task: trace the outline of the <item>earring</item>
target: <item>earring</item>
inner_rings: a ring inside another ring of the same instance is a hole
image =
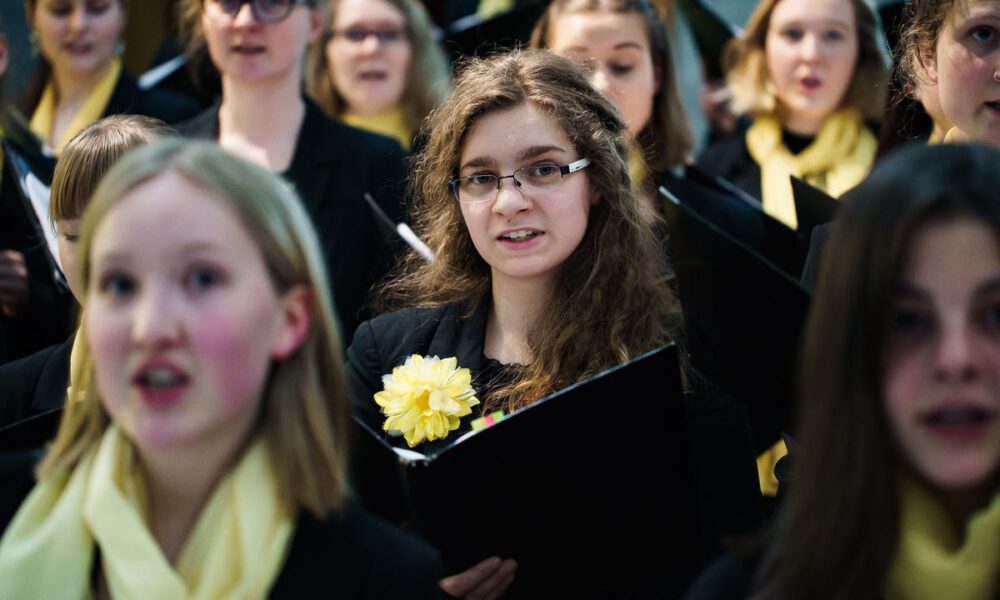
[[[31,29],[28,34],[28,39],[32,58],[38,57],[39,52],[39,43],[37,31],[33,29]]]
[[[125,44],[124,40],[118,40],[115,44],[113,48],[113,55],[116,57],[122,57],[125,51]]]

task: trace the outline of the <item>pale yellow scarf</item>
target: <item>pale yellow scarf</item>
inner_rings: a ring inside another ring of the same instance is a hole
[[[996,494],[991,503],[968,522],[964,542],[960,541],[947,515],[928,491],[914,481],[906,480],[902,483],[899,545],[889,572],[884,592],[887,600],[914,600],[952,598],[966,600],[994,600],[1000,592],[996,587],[1000,571],[1000,493]]]
[[[107,71],[89,95],[84,104],[73,118],[58,140],[52,139],[52,128],[58,101],[54,84],[50,79],[30,120],[30,128],[46,142],[58,157],[62,149],[75,135],[101,118],[113,93],[122,68],[120,59],[116,58],[111,61]]]
[[[815,140],[801,153],[793,155],[783,143],[781,125],[777,118],[769,115],[757,117],[746,133],[746,142],[749,153],[761,169],[762,202],[765,212],[793,228],[797,228],[797,218],[789,175],[800,177],[835,198],[855,186],[865,177],[874,161],[877,148],[877,140],[864,124],[860,114],[852,109],[835,113],[826,119]]]
[[[267,444],[260,438],[249,447],[233,470],[220,481],[201,513],[176,564],[170,565],[148,529],[142,479],[131,446],[114,425],[108,428],[96,449],[89,453],[72,472],[41,480],[24,502],[0,542],[0,598],[54,598],[70,600],[93,597],[92,570],[96,547],[100,552],[100,566],[113,598],[163,600],[255,599],[265,597],[282,566],[294,526],[280,504]]]
[[[514,8],[515,4],[515,0],[480,0],[476,13],[481,19],[485,20],[490,19],[504,13],[508,12]]]
[[[412,145],[412,134],[403,111],[397,107],[377,114],[366,116],[349,113],[343,113],[342,121],[349,125],[396,139],[408,153]]]

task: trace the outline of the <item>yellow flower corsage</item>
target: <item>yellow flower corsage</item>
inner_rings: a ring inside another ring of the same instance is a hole
[[[373,396],[386,418],[382,428],[391,435],[402,435],[411,448],[424,441],[432,441],[446,437],[449,432],[458,429],[461,417],[471,414],[471,407],[480,404],[471,385],[471,371],[467,368],[457,368],[457,358],[424,357],[413,353],[401,366],[394,368],[392,374],[382,376],[384,389]]]

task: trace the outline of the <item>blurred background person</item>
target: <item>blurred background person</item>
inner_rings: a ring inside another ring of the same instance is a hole
[[[308,94],[329,115],[350,125],[395,138],[406,151],[411,150],[414,136],[427,115],[450,91],[450,72],[446,56],[434,37],[431,23],[424,7],[416,0],[329,0],[330,24],[320,40],[309,49],[306,79]]]

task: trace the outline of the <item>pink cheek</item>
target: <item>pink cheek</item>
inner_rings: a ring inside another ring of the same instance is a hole
[[[223,315],[216,319],[208,318],[203,320],[192,335],[195,355],[204,373],[211,373],[211,386],[217,394],[220,411],[227,415],[240,413],[245,406],[255,401],[261,390],[269,365],[269,359],[260,339],[246,332],[256,332],[257,328],[248,325],[265,321],[249,319],[243,325],[231,322]]]

